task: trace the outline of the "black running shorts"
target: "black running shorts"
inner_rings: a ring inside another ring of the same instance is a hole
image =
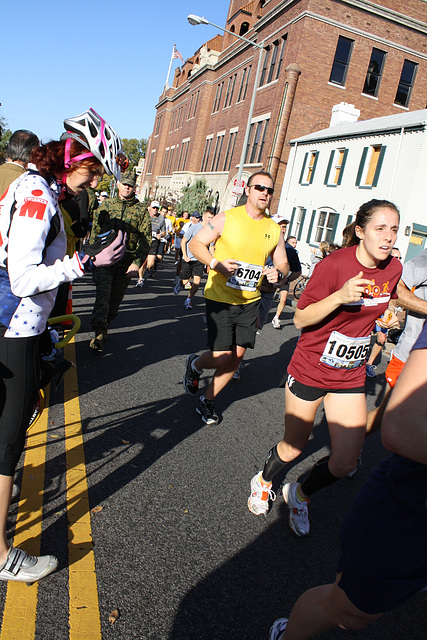
[[[213,351],[230,351],[235,344],[245,348],[253,348],[255,343],[256,331],[256,324],[259,308],[259,300],[247,304],[239,305],[228,304],[206,299],[206,311],[208,334],[207,345]]]

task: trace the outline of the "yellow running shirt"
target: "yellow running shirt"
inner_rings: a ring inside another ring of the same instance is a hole
[[[262,278],[262,271],[268,257],[278,244],[281,231],[279,225],[266,216],[259,220],[255,220],[247,214],[245,206],[240,206],[225,212],[225,221],[223,231],[220,237],[216,242],[214,256],[219,262],[228,259],[233,259],[240,263],[235,275],[228,278],[211,269],[205,289],[205,297],[215,301],[231,304],[247,304],[260,298],[260,286]]]

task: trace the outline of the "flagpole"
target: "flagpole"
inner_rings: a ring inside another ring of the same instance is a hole
[[[174,52],[176,44],[175,45],[174,43],[172,52],[169,66],[166,80],[165,84],[165,88],[169,88],[169,84],[168,83],[172,65]]]

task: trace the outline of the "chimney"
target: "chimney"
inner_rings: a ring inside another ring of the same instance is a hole
[[[343,102],[333,106],[332,111],[332,115],[330,123],[330,128],[341,124],[348,123],[352,123],[357,121],[360,115],[360,110],[356,109],[354,105]]]

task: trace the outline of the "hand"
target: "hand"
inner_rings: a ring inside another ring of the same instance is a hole
[[[234,275],[237,270],[239,265],[237,261],[232,259],[227,259],[217,263],[215,267],[215,271],[219,272],[227,278]]]
[[[126,274],[129,279],[133,278],[134,277],[138,277],[139,272],[139,268],[137,264],[133,263],[128,267]]]
[[[184,256],[183,254],[183,260],[186,262],[190,262],[190,258],[186,255]]]
[[[263,272],[262,270],[262,275],[265,276],[270,284],[274,284],[278,282],[279,280],[278,271],[276,268],[272,267],[264,267]]]
[[[400,328],[400,323],[398,318],[396,314],[389,309],[385,313],[383,318],[378,318],[375,323],[380,327],[385,329]]]
[[[372,285],[374,281],[363,278],[363,271],[360,271],[357,275],[349,279],[337,293],[339,296],[342,304],[348,304],[352,302],[358,301],[362,299],[364,291],[367,285]]]
[[[122,230],[118,231],[116,239],[108,246],[97,254],[93,260],[96,267],[102,267],[111,266],[123,258],[126,250],[126,245],[127,233],[123,234]]]

